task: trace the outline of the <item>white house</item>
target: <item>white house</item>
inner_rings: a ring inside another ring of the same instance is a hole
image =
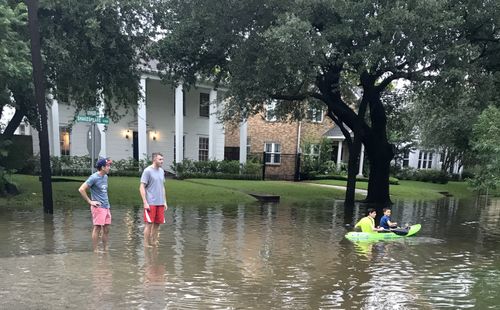
[[[165,166],[167,170],[173,162],[180,162],[184,159],[203,160],[211,159],[222,160],[224,156],[224,129],[222,124],[218,123],[216,116],[216,110],[221,108],[221,93],[208,83],[199,83],[185,92],[182,86],[168,86],[161,82],[157,74],[149,72],[141,75],[139,87],[144,97],[138,103],[137,111],[131,111],[115,123],[110,120],[109,124],[97,124],[101,136],[99,157],[109,157],[115,160],[133,158],[140,160],[150,158],[153,152],[162,152],[165,158]],[[87,140],[91,123],[77,122],[70,126],[74,116],[75,110],[72,106],[53,100],[48,112],[48,119],[50,154],[54,156],[69,155],[88,155]],[[35,154],[39,152],[38,134],[33,133],[33,148]]]
[[[412,151],[404,153],[402,163],[400,163],[401,167],[406,168],[408,167],[416,169],[431,170],[441,170],[443,157],[443,154],[433,151],[417,149]],[[461,174],[463,170],[463,168],[458,162],[453,165],[452,173]]]

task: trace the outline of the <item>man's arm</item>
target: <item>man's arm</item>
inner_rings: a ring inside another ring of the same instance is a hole
[[[87,189],[89,188],[88,184],[85,182],[80,186],[79,191],[81,195],[86,202],[93,207],[99,207],[101,203],[98,201],[92,201],[89,197],[87,193]]]
[[[144,209],[145,209],[149,210],[150,208],[146,198],[146,195],[145,184],[141,182],[140,185],[139,189],[141,197],[143,201],[143,203]]]

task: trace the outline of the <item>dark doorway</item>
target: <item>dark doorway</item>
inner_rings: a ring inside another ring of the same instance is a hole
[[[338,151],[339,145],[338,141],[332,141],[331,158],[332,161],[337,162]]]
[[[239,160],[240,147],[225,147],[224,155],[224,159],[227,160]]]
[[[137,161],[139,160],[138,151],[138,133],[137,131],[133,131],[133,159]]]

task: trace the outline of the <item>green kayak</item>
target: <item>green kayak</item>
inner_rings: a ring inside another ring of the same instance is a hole
[[[394,239],[411,236],[417,233],[421,228],[421,224],[415,224],[406,228],[396,229],[386,232],[375,232],[371,233],[359,232],[350,232],[345,235],[346,238],[352,241],[374,241]]]

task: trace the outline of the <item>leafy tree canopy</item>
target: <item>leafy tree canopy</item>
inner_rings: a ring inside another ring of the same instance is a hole
[[[27,11],[26,6],[22,3],[10,6],[5,0],[0,0],[0,91],[0,109],[11,101],[10,97],[9,84],[14,80],[23,80],[25,81],[31,77],[31,67],[29,46],[27,41],[19,31],[27,26]]]
[[[343,0],[271,0],[264,3],[260,1],[193,0],[188,1],[175,0],[167,2],[157,19],[166,31],[165,37],[154,45],[153,54],[158,58],[166,80],[191,85],[200,77],[223,82],[229,89],[225,119],[240,120],[261,111],[266,103],[277,99],[278,110],[285,114],[303,108],[303,102],[317,100],[326,105],[328,114],[333,119],[346,124],[365,145],[370,167],[370,178],[367,201],[386,203],[389,199],[388,187],[389,163],[395,155],[387,136],[387,110],[381,98],[384,91],[394,80],[403,79],[414,81],[431,79],[439,75],[443,67],[459,67],[469,63],[469,59],[480,56],[480,48],[471,44],[464,32],[464,14],[476,6],[484,5],[489,1],[475,2],[444,0],[403,1]],[[362,96],[356,108],[349,106],[345,90],[350,91],[358,85],[362,87]]]
[[[496,107],[490,106],[482,112],[478,118],[478,122],[474,125],[472,143],[473,149],[476,153],[477,160],[476,165],[477,168],[475,181],[472,183],[479,189],[495,188],[500,182],[500,109]]]
[[[75,105],[79,109],[91,109],[96,107],[102,97],[105,104],[105,113],[115,120],[120,117],[120,108],[127,108],[137,103],[140,58],[145,55],[141,52],[149,41],[150,31],[148,22],[152,13],[148,13],[150,6],[149,1],[135,0],[118,1],[114,0],[68,1],[46,0],[41,2],[39,15],[41,27],[42,47],[48,84],[54,91],[56,98]]]

